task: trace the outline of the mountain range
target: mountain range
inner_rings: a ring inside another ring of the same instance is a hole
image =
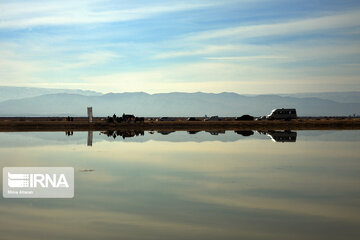
[[[239,116],[246,114],[257,116],[267,115],[273,108],[296,108],[299,116],[346,116],[360,113],[360,92],[284,94],[272,95],[244,95],[226,92],[217,94],[200,92],[192,93],[186,93],[178,92],[151,94],[140,92],[109,93],[105,94],[93,91],[60,89],[5,87],[0,87],[0,116],[86,116],[86,109],[89,105],[93,107],[94,116],[106,116],[114,114],[130,113],[140,116],[156,117],[163,116],[202,116],[206,115],[233,116]]]
[[[59,89],[45,88],[23,87],[0,86],[0,102],[7,100],[14,99],[18,99],[34,97],[43,95],[48,94],[67,93],[72,94],[78,94],[88,96],[102,95],[103,94],[98,92],[85,90],[75,89]]]

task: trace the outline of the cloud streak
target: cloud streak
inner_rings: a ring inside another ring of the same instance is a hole
[[[238,61],[244,61],[261,60],[265,60],[288,59],[288,57],[284,56],[240,56],[236,57],[208,57],[205,59],[214,60],[221,60]]]
[[[187,41],[200,41],[221,38],[226,38],[231,37],[237,39],[243,39],[255,37],[267,36],[290,35],[299,34],[307,32],[316,32],[324,30],[330,30],[334,29],[355,27],[360,26],[360,10],[354,10],[354,11],[327,16],[311,18],[293,21],[288,21],[284,23],[265,24],[242,26],[233,27],[213,30],[197,33],[187,36]]]
[[[211,45],[207,46],[203,46],[199,49],[195,49],[191,51],[190,50],[186,51],[179,51],[165,52],[158,54],[153,57],[155,59],[163,59],[181,57],[194,56],[199,55],[203,55],[221,52],[226,52],[239,50],[239,47],[234,45]]]
[[[155,5],[147,7],[134,7],[122,8],[119,4],[113,9],[103,9],[101,6],[101,1],[81,1],[77,3],[73,1],[60,1],[62,2],[52,3],[45,5],[41,5],[41,3],[24,2],[18,3],[1,3],[0,8],[2,11],[2,15],[0,19],[0,28],[26,28],[42,26],[56,26],[80,24],[110,23],[115,22],[121,22],[149,18],[161,14],[197,9],[211,6],[212,4],[191,3],[175,4],[167,4]]]
[[[61,1],[16,0],[12,1],[0,1],[0,85],[61,86],[87,88],[105,91],[144,91],[148,92],[185,91],[205,91],[212,92],[227,91],[267,93],[275,86],[289,92],[306,91],[311,82],[319,90],[337,89],[342,82],[342,89],[359,90],[359,72],[358,68],[360,52],[358,41],[360,25],[360,4],[355,4],[351,9],[339,6],[304,10],[303,6],[310,4],[301,1],[291,4],[284,1],[270,1],[266,4],[262,4],[265,0],[227,0],[219,2],[214,0],[184,1],[169,1],[161,0],[154,3],[147,1],[109,1],[97,0]],[[292,7],[291,14],[285,14],[279,7],[280,3],[283,8]]]

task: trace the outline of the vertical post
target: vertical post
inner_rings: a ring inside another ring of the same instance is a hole
[[[87,109],[88,117],[88,122],[91,123],[93,122],[93,118],[92,107],[88,107]]]

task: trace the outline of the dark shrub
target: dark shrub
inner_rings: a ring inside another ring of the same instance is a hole
[[[240,117],[238,117],[234,120],[243,121],[250,121],[254,120],[254,117],[249,115],[244,115]]]

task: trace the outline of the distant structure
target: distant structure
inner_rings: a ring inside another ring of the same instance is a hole
[[[93,122],[93,116],[92,107],[88,107],[87,109],[88,117],[88,122],[91,123]]]

